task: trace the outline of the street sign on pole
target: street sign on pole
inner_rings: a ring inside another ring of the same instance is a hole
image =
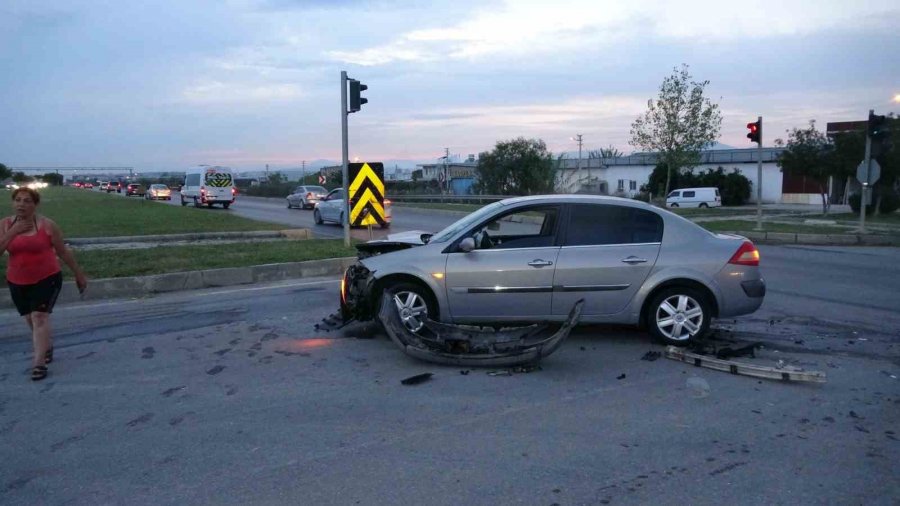
[[[867,165],[865,160],[860,163],[857,168],[856,177],[859,182],[863,184],[874,185],[880,178],[881,168],[877,161],[878,160],[871,159],[871,165],[868,171],[867,169]]]

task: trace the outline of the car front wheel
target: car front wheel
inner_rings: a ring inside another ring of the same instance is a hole
[[[323,221],[319,210],[315,208],[313,215],[315,223],[319,225],[323,224]]]
[[[646,322],[652,335],[663,344],[680,346],[684,346],[703,338],[709,329],[711,314],[710,305],[705,295],[696,290],[686,287],[671,287],[662,291],[653,298],[648,308],[646,316]]]
[[[412,333],[417,333],[423,329],[426,320],[430,317],[434,318],[435,310],[435,305],[432,301],[430,293],[423,287],[413,283],[399,283],[388,287],[386,291],[398,312],[399,317],[404,326]]]

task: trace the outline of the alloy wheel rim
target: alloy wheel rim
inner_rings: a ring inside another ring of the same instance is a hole
[[[704,318],[703,310],[699,303],[690,296],[679,294],[666,298],[658,307],[656,313],[656,323],[659,330],[666,338],[676,341],[685,341],[696,335],[703,326]]]
[[[413,292],[403,291],[395,294],[393,299],[402,323],[411,332],[415,333],[422,329],[424,325],[428,310],[424,299],[418,294]]]

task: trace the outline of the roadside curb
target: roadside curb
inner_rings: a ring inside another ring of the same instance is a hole
[[[900,246],[900,236],[892,235],[852,234],[819,234],[749,231],[735,231],[730,233],[741,235],[761,244],[796,244],[849,246],[853,245],[876,246]]]
[[[169,273],[135,277],[89,280],[89,287],[82,297],[73,281],[64,282],[58,301],[61,304],[83,301],[117,298],[132,298],[143,297],[155,294],[209,288],[252,284],[310,277],[339,276],[356,261],[356,256],[330,259],[240,267]],[[14,307],[8,291],[5,289],[0,292],[0,310]]]

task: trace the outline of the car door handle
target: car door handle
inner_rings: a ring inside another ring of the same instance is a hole
[[[539,268],[547,266],[553,265],[553,262],[551,261],[537,259],[528,263],[528,265],[534,267]]]
[[[621,262],[627,263],[632,265],[642,263],[646,263],[647,259],[635,257],[636,256],[630,256],[621,260],[623,261]]]

